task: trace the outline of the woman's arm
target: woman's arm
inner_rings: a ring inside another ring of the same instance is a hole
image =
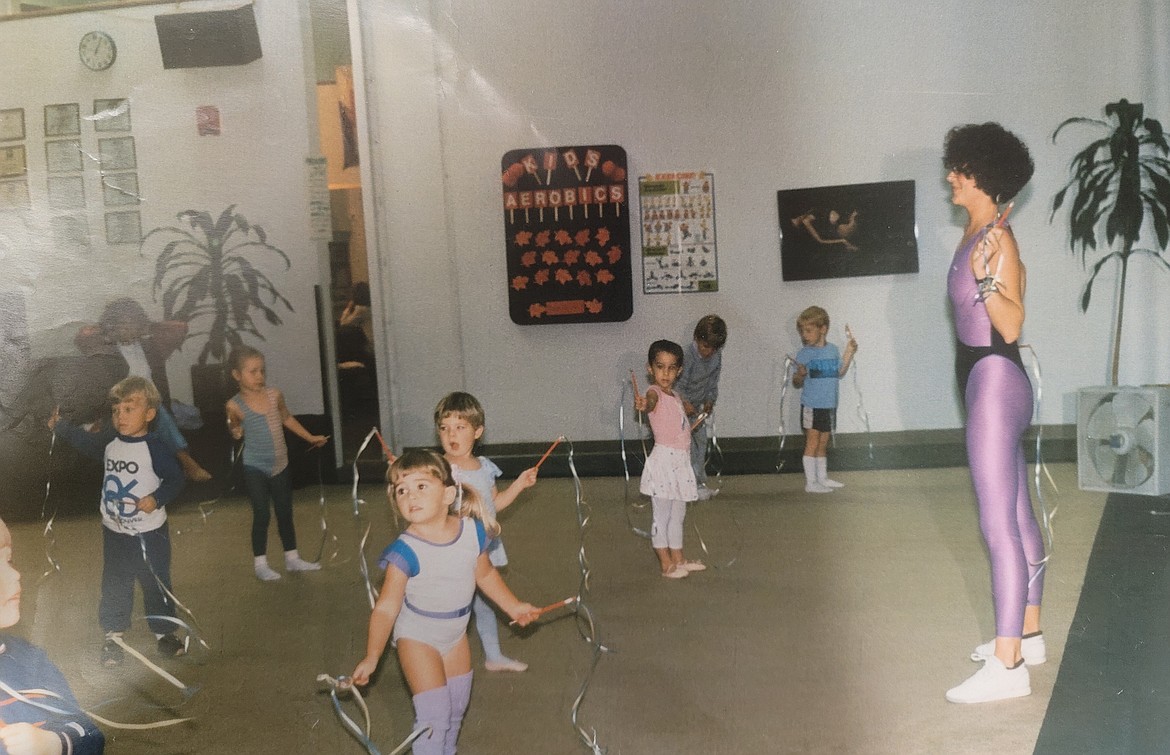
[[[995,278],[994,290],[985,294],[984,301],[991,324],[1007,343],[1016,342],[1020,337],[1025,317],[1023,301],[1024,281],[1024,272],[1017,244],[1009,228],[994,228],[987,233],[986,240],[973,249],[970,262],[973,273],[977,279]],[[987,257],[984,263],[983,244],[987,245]]]

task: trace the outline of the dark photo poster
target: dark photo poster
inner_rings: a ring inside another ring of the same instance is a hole
[[[782,278],[786,281],[909,273],[919,271],[914,223],[915,211],[914,181],[899,181],[777,191],[781,231]]]
[[[521,325],[626,321],[632,314],[632,274],[628,204],[627,161],[624,149],[615,145],[548,147],[510,150],[502,157],[501,174],[510,317]]]

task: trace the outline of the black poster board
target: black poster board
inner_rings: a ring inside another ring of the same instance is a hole
[[[510,317],[520,325],[625,321],[632,315],[633,291],[628,204],[627,161],[625,150],[617,145],[546,147],[510,150],[502,157],[501,174]]]
[[[913,180],[786,190],[777,192],[782,242],[781,249],[783,280],[790,281],[919,272],[915,228],[915,189]]]

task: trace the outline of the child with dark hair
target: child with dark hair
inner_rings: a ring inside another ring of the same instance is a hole
[[[104,735],[82,711],[63,675],[41,650],[24,640],[3,632],[20,621],[21,576],[13,564],[13,541],[7,525],[0,519],[0,675],[10,689],[0,696],[0,750],[10,755],[99,755],[104,752]]]
[[[120,665],[125,657],[119,639],[129,629],[134,602],[134,582],[140,583],[149,627],[155,633],[159,653],[167,658],[185,654],[185,645],[172,631],[174,626],[165,619],[175,617],[174,609],[163,590],[170,590],[171,545],[165,507],[178,496],[184,481],[172,446],[164,438],[148,429],[157,412],[160,400],[156,387],[144,377],[130,376],[113,387],[109,395],[112,408],[111,426],[97,433],[88,432],[53,413],[47,424],[55,433],[87,456],[103,460],[104,475],[100,499],[103,529],[103,564],[99,621],[107,636],[102,649],[102,664],[108,667]]]
[[[634,395],[634,409],[647,414],[655,442],[644,467],[640,482],[640,492],[651,497],[653,516],[651,543],[659,560],[662,577],[678,579],[706,568],[703,562],[686,560],[683,554],[683,525],[687,502],[697,500],[697,492],[690,454],[690,430],[681,399],[672,389],[683,364],[683,350],[678,344],[668,340],[659,340],[652,343],[648,351],[648,371],[651,383],[645,395]]]
[[[728,338],[727,324],[718,315],[710,314],[700,319],[694,328],[693,339],[686,347],[681,371],[675,385],[675,390],[681,399],[686,415],[694,422],[702,415],[709,415],[713,412],[718,395],[722,361],[722,350]],[[698,500],[707,500],[719,492],[707,487],[706,463],[708,436],[707,422],[700,422],[691,434],[691,461],[696,480]]]

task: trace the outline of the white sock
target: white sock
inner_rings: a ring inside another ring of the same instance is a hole
[[[816,465],[817,479],[821,485],[834,488],[844,487],[843,483],[832,480],[827,477],[827,457],[816,457]]]
[[[803,456],[802,461],[806,479],[805,492],[824,493],[831,492],[831,488],[827,487],[818,480],[817,465],[817,457]]]
[[[256,556],[254,560],[254,568],[257,577],[263,581],[272,581],[280,579],[280,575],[268,565],[266,555]]]

